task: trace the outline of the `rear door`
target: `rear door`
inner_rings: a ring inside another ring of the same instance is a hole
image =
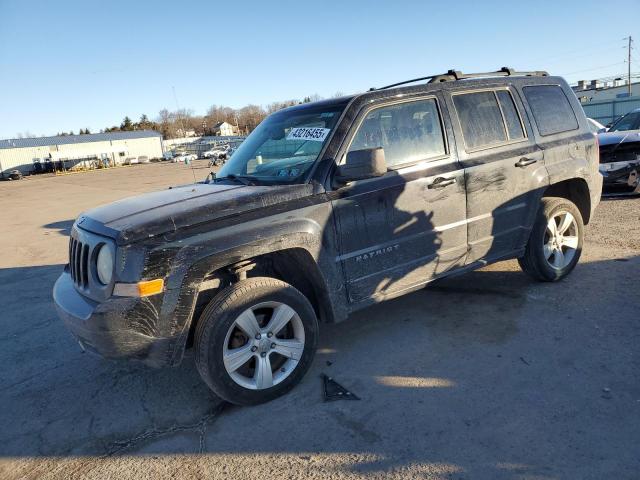
[[[585,178],[596,175],[598,166],[595,161],[597,145],[594,141],[594,136],[585,128],[579,128],[582,122],[586,128],[586,118],[575,96],[565,84],[564,88],[558,84],[541,84],[522,86],[523,95],[531,111],[531,116],[537,131],[537,144],[544,150],[545,164],[551,183],[555,183],[578,176]],[[570,101],[568,95],[573,96]]]
[[[464,169],[467,192],[467,231],[469,250],[466,263],[470,264],[480,260],[493,260],[510,255],[525,244],[538,204],[541,187],[547,184],[543,153],[536,144],[520,98],[515,89],[506,86],[488,89],[453,92],[449,99],[455,114],[454,127],[458,138],[464,140],[457,142],[459,159]]]
[[[424,98],[390,102],[364,108],[359,114],[338,158],[343,158],[348,151],[380,147],[384,148],[389,173],[381,177],[357,181],[341,186],[330,194],[336,221],[340,253],[337,259],[341,264],[346,278],[349,301],[353,303],[384,299],[396,295],[425,283],[436,275],[463,264],[466,255],[465,196],[463,171],[447,141],[452,137],[450,122],[441,109],[442,99],[434,96]]]

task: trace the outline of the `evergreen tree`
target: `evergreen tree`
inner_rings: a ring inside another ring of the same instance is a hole
[[[129,131],[133,130],[133,124],[131,120],[128,116],[125,116],[121,125],[120,124],[120,129],[124,131]]]

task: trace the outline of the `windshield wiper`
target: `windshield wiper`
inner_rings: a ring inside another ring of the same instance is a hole
[[[215,183],[220,180],[228,180],[235,181],[248,186],[253,185],[253,177],[249,176],[239,175],[233,174],[229,174],[224,177],[217,177],[213,178],[213,182]]]

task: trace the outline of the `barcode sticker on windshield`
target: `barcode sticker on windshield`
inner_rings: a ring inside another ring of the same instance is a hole
[[[316,128],[318,127],[311,128],[301,127],[297,127],[292,129],[287,136],[287,140],[304,140],[317,141],[321,142],[324,141],[331,129],[323,128]]]

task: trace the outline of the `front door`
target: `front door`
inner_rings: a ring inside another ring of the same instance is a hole
[[[436,275],[463,264],[466,253],[466,207],[463,170],[449,150],[446,132],[451,135],[450,126],[444,120],[436,97],[367,107],[360,115],[344,153],[349,151],[380,147],[384,148],[388,171],[384,176],[350,183],[334,190],[331,195],[336,220],[340,253],[336,260],[341,263],[346,278],[348,298],[353,303],[389,298],[425,283]]]
[[[454,93],[451,98],[457,117],[455,126],[459,158],[464,168],[467,191],[467,212],[469,252],[467,265],[478,261],[490,261],[511,255],[525,243],[538,206],[541,189],[548,181],[542,150],[536,145],[531,127],[521,114],[523,108],[517,93],[507,87],[478,91]]]

